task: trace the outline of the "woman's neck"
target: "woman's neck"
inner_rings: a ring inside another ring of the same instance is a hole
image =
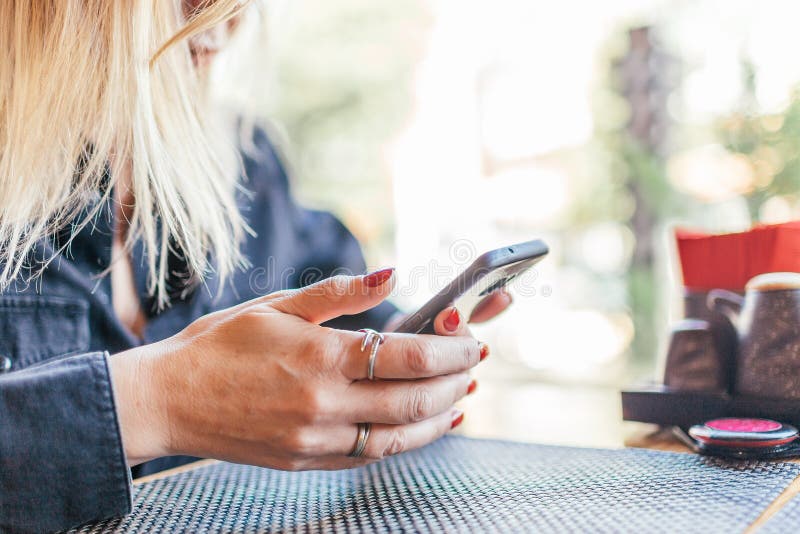
[[[146,324],[146,320],[136,288],[135,279],[131,260],[125,245],[134,208],[135,199],[132,189],[132,180],[131,165],[119,166],[117,173],[113,195],[114,221],[114,234],[112,244],[111,282],[113,307],[118,318],[126,327],[138,337],[142,337]]]

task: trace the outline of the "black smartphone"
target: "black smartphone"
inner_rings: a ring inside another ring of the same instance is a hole
[[[511,245],[486,252],[477,258],[471,265],[416,312],[407,317],[394,331],[402,333],[433,333],[432,323],[437,314],[448,306],[456,304],[461,312],[467,317],[481,300],[491,292],[504,286],[539,262],[550,251],[542,240],[533,240],[527,242]]]

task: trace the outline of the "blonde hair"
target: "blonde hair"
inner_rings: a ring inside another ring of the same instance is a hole
[[[74,232],[90,223],[108,197],[124,165],[130,165],[134,205],[126,246],[140,239],[144,242],[149,271],[149,289],[161,306],[167,302],[166,279],[169,246],[177,246],[185,257],[192,276],[204,276],[214,269],[223,280],[242,261],[237,248],[246,228],[234,202],[240,164],[233,136],[207,107],[201,75],[194,67],[187,39],[242,12],[247,2],[232,0],[205,0],[186,18],[180,0],[4,0],[0,2],[0,290],[5,289],[24,272],[38,272],[31,257],[38,241],[71,224]]]

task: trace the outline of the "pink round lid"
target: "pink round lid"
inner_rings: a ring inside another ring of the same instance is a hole
[[[691,427],[688,432],[693,438],[707,445],[741,448],[765,448],[785,445],[795,440],[798,436],[798,431],[795,427],[772,420],[756,418],[736,418],[730,417],[716,419]]]
[[[705,422],[705,426],[717,430],[732,432],[768,432],[778,430],[784,426],[780,423],[772,420],[751,418],[721,418]]]

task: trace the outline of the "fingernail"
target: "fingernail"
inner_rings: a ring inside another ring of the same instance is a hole
[[[451,425],[451,430],[455,428],[460,425],[463,421],[464,417],[464,412],[460,410],[455,410],[452,420]]]
[[[394,272],[395,268],[388,268],[380,270],[364,275],[364,282],[367,287],[373,288],[381,285],[385,283],[391,277]]]
[[[490,352],[489,347],[488,345],[484,343],[480,343],[480,360],[482,361],[488,356]]]
[[[457,330],[461,320],[460,315],[457,309],[453,307],[448,315],[444,320],[443,324],[447,330],[452,332]]]
[[[473,379],[469,384],[467,390],[467,395],[474,393],[477,388],[477,381]]]

